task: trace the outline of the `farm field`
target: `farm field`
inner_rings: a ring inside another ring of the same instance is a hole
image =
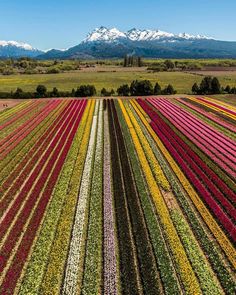
[[[26,100],[0,113],[0,294],[103,294],[107,295],[166,294],[212,294],[235,294],[236,282],[235,272],[236,266],[236,107],[227,103],[225,99],[187,96],[169,97],[117,99],[48,99]]]
[[[145,68],[141,68],[139,72],[136,68],[129,68],[104,66],[97,69],[90,68],[81,71],[53,74],[37,74],[31,75],[21,74],[5,76],[7,75],[0,75],[0,92],[8,92],[15,91],[18,86],[25,91],[34,91],[39,84],[43,84],[51,91],[53,87],[57,87],[61,91],[70,91],[74,88],[76,89],[79,85],[90,84],[92,83],[96,88],[99,94],[102,88],[104,87],[109,90],[112,89],[116,90],[120,85],[130,83],[134,80],[150,80],[153,84],[158,81],[162,88],[169,84],[172,84],[179,94],[187,93],[191,93],[192,86],[195,82],[199,84],[203,77],[209,74],[214,75],[214,70],[210,73],[202,71],[201,73],[181,72],[157,72],[155,73],[146,71]],[[221,84],[225,87],[229,85],[233,88],[236,84],[236,71],[232,72],[221,72],[218,77]]]

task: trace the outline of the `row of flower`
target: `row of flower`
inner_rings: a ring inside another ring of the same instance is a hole
[[[218,109],[225,112],[226,113],[231,114],[234,119],[236,119],[236,112],[233,110],[229,108],[227,108],[218,103],[213,102],[204,98],[198,98],[199,101],[200,99],[200,101],[205,103]]]
[[[235,158],[233,155],[233,151],[231,155],[226,151],[227,147],[223,148],[220,144],[220,140],[213,142],[210,137],[203,134],[202,129],[188,121],[187,116],[181,116],[178,111],[173,112],[169,105],[168,109],[155,101],[154,105],[167,119],[196,145],[200,148],[203,149],[206,154],[210,157],[214,157],[214,160],[224,169],[228,172],[228,174],[234,178],[236,177],[236,169]]]
[[[46,104],[45,102],[37,101],[32,103],[31,103],[28,108],[23,108],[23,110],[18,112],[17,112],[15,116],[9,118],[3,122],[1,122],[0,127],[1,134],[0,138],[1,140],[3,136],[4,137],[9,133],[9,129],[13,128],[16,129],[16,125],[18,128],[18,126],[26,121],[30,118],[34,116],[34,114],[38,111]]]
[[[5,122],[6,138],[12,133],[12,147],[0,164],[0,219],[0,294],[104,294],[108,295],[129,294],[235,294],[234,270],[236,266],[235,251],[233,244],[236,238],[235,225],[235,178],[219,166],[215,159],[220,148],[225,148],[224,158],[230,161],[235,148],[233,139],[222,135],[222,143],[215,145],[220,139],[220,130],[214,134],[214,128],[170,99],[90,100],[73,100],[38,101],[42,104],[38,116],[33,102],[15,107],[8,116],[0,113],[0,122]],[[212,159],[201,146],[215,148]],[[29,134],[25,128],[22,132],[18,128],[27,122],[29,123]],[[29,111],[36,115],[31,124],[30,116],[23,118]],[[199,138],[192,131],[198,130]],[[201,140],[202,146],[197,145]]]
[[[1,273],[5,275],[1,285],[2,292],[13,289],[21,273],[21,268],[24,264],[38,228],[42,219],[54,187],[56,183],[68,152],[72,143],[80,121],[82,116],[83,110],[85,106],[84,102],[78,102],[71,115],[65,123],[64,127],[54,138],[51,142],[44,156],[39,162],[27,180],[19,193],[14,197],[9,205],[5,210],[2,220],[0,229],[1,241],[1,248],[0,253],[3,258],[0,265],[1,269]],[[7,262],[11,256],[10,263]]]
[[[205,111],[205,110],[200,108],[189,102],[190,100],[189,100],[185,98],[178,98],[177,101],[193,110],[207,118],[221,126],[222,126],[227,129],[228,129],[233,132],[236,133],[236,127],[228,122],[226,122],[218,117],[215,116],[209,112]]]
[[[218,131],[205,123],[198,119],[190,113],[182,109],[181,107],[177,106],[171,102],[167,102],[164,100],[158,100],[158,103],[161,102],[161,104],[173,112],[178,114],[179,118],[183,118],[192,125],[194,126],[197,131],[201,131],[201,136],[207,140],[210,143],[223,147],[227,153],[225,153],[226,157],[229,154],[233,155],[236,151],[235,144],[235,142],[228,137]],[[235,158],[231,157],[232,161],[234,161],[235,163]]]
[[[0,122],[1,124],[8,120],[12,119],[13,117],[19,115],[17,114],[23,110],[25,110],[28,106],[32,104],[32,101],[26,101],[18,104],[14,107],[8,109],[0,113]]]
[[[204,227],[204,220],[201,221],[197,212],[192,208],[189,196],[206,219],[206,221],[211,227],[212,230],[214,221],[213,222],[212,218],[201,203],[197,196],[192,189],[188,181],[184,176],[179,168],[175,163],[168,152],[162,144],[162,142],[158,139],[148,123],[142,115],[141,110],[144,110],[134,101],[131,103],[137,119],[145,134],[163,170],[169,181],[172,190],[179,204],[180,205],[187,220],[203,251],[210,262],[213,270],[214,270],[220,282],[224,288],[233,291],[234,285],[232,282],[231,275],[227,271],[218,252],[217,248],[207,234]],[[176,175],[180,181],[173,175],[172,168]],[[181,183],[187,194],[182,190]],[[209,278],[205,278],[207,284]],[[200,265],[201,261],[199,261]]]
[[[48,117],[35,127],[35,129],[25,138],[12,150],[5,157],[0,164],[0,181],[1,185],[0,194],[1,196],[4,190],[5,192],[4,185],[4,181],[8,182],[7,180],[9,176],[11,179],[11,173],[15,173],[14,169],[20,169],[17,167],[21,166],[20,172],[23,164],[25,166],[30,159],[27,155],[33,155],[32,150],[37,150],[36,146],[37,147],[41,146],[41,141],[44,141],[45,139],[44,133],[49,133],[51,129],[51,126],[54,126],[54,121],[59,120],[60,122],[60,117],[62,114],[66,104],[61,104],[56,109],[52,111]],[[22,160],[24,162],[21,164]]]
[[[18,130],[16,130],[10,134],[1,142],[0,147],[1,147],[0,160],[4,159],[8,153],[12,151],[20,142],[34,130],[36,126],[42,122],[51,112],[54,109],[58,106],[59,102],[54,102],[49,106],[45,106],[45,108],[32,120],[30,120],[30,123],[26,121],[23,125],[25,126],[20,126]]]
[[[140,112],[138,112],[140,117],[145,126],[154,139],[156,144],[160,149],[178,178],[193,203],[202,217],[204,221],[210,229],[212,234],[213,234],[233,265],[236,266],[236,261],[233,257],[235,252],[233,247],[227,238],[222,231],[217,222],[210,213],[202,201],[200,196],[196,193],[191,184],[186,177],[183,172],[180,168],[176,163],[174,159],[169,153],[162,142],[151,127],[147,120],[142,116]],[[138,104],[139,103],[146,112],[150,114],[152,113],[156,114],[152,107],[146,104],[143,100],[139,100]]]

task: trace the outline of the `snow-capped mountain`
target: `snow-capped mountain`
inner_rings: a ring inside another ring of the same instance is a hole
[[[32,46],[26,43],[13,41],[1,41],[0,39],[0,57],[8,58],[15,57],[23,57],[21,56],[28,57],[35,57],[44,52],[42,51],[41,51],[32,47]]]
[[[109,29],[103,26],[96,29],[89,33],[82,43],[93,42],[104,42],[125,41],[123,40],[132,41],[166,41],[190,40],[213,39],[208,37],[200,35],[192,35],[184,33],[177,34],[169,33],[164,31],[158,30],[150,30],[148,29],[142,30],[134,28],[126,32],[122,32],[115,28]]]
[[[101,28],[97,28],[90,33],[88,35],[84,41],[81,43],[91,42],[104,41],[111,42],[121,38],[126,38],[126,34],[122,32],[115,28],[109,29],[103,26],[99,27]]]
[[[159,30],[144,29],[144,30],[134,28],[125,32],[123,32],[114,27],[110,29],[103,26],[90,32],[84,40],[77,45],[66,50],[62,50],[52,49],[44,52],[34,48],[29,44],[12,41],[0,41],[0,58],[13,57],[20,57],[24,56],[42,59],[73,59],[71,58],[88,59],[122,58],[126,55],[136,55],[149,58],[236,58],[236,42],[219,41],[209,37],[201,35],[193,35],[185,33],[175,34]]]

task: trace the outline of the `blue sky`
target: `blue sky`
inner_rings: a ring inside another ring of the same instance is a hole
[[[236,40],[236,0],[176,0],[172,1],[164,0],[87,0],[43,0],[39,1],[33,0],[0,0],[0,40],[9,40],[24,41],[40,49],[59,48],[66,48],[78,44],[86,35],[91,30],[102,25],[110,27],[116,27],[121,30],[127,30],[134,27],[141,28],[159,29],[175,33],[186,32],[186,33],[195,34],[199,33],[223,40]]]

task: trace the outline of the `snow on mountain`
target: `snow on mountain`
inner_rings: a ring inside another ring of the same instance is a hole
[[[157,40],[161,38],[169,38],[174,37],[174,34],[158,30],[145,30],[134,29],[130,30],[126,33],[125,34],[127,38],[133,41],[146,41]]]
[[[104,41],[110,41],[110,42],[120,38],[126,38],[126,35],[115,28],[110,29],[106,29],[108,28],[101,26],[103,27],[97,28],[89,34],[88,35],[86,39],[82,42],[87,42]]]
[[[13,41],[1,41],[0,39],[0,46],[5,47],[9,46],[21,48],[27,50],[35,50],[32,46],[26,43]]]
[[[23,57],[21,56],[30,57],[35,57],[43,52],[39,50],[26,43],[14,41],[6,41],[0,40],[0,57],[6,58],[15,57]]]
[[[172,41],[175,40],[191,40],[212,39],[205,36],[199,35],[192,35],[184,33],[181,33],[177,35],[172,33],[165,32],[160,30],[148,30],[150,29],[144,30],[136,29],[134,28],[126,32],[122,32],[115,28],[109,29],[103,26],[96,29],[90,33],[82,43],[93,42],[110,42],[119,41],[120,39],[132,41],[145,41],[168,40]]]

